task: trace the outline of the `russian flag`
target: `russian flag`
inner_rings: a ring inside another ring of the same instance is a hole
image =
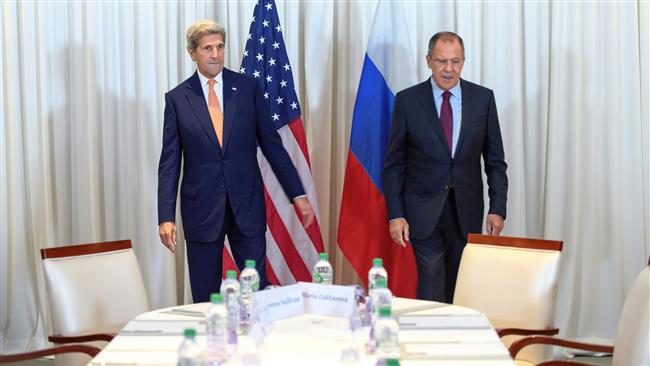
[[[389,233],[386,204],[383,194],[381,177],[388,142],[395,92],[416,84],[417,76],[406,32],[407,28],[405,18],[398,3],[380,1],[375,12],[356,99],[344,183],[338,230],[338,245],[367,287],[367,273],[371,265],[372,258],[379,257],[383,259],[389,278],[389,286],[394,295],[415,298],[417,286],[417,272],[412,247],[403,248],[393,242]]]

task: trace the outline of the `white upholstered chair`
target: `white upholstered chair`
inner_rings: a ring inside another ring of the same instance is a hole
[[[478,310],[486,315],[507,347],[520,336],[533,334],[554,335],[560,331],[555,326],[556,297],[562,246],[562,241],[469,234],[467,244],[462,254],[453,303]],[[517,365],[529,365],[546,359],[550,355],[548,347],[535,346],[519,354],[516,360]]]
[[[53,335],[49,337],[50,341],[57,344],[98,341],[104,341],[104,343],[92,343],[93,346],[104,347],[106,341],[111,341],[114,332],[118,331],[130,320],[139,314],[149,310],[146,292],[136,257],[129,240],[117,241],[49,248],[41,249],[49,305],[52,330]],[[86,364],[90,358],[77,355],[56,356],[56,364],[67,365]]]
[[[602,345],[597,345],[578,342],[553,337],[537,336],[527,337],[514,342],[510,348],[510,353],[514,357],[525,347],[534,344],[545,344],[596,352],[613,353],[612,364],[616,366],[646,366],[650,364],[650,259],[648,265],[637,276],[627,296],[621,313],[614,347]],[[542,362],[540,366],[580,365],[589,366],[587,364],[564,360]]]

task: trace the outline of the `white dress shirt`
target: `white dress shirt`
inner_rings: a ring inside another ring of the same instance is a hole
[[[450,103],[452,110],[453,121],[452,140],[452,146],[451,153],[452,159],[455,155],[455,152],[460,133],[462,116],[462,92],[459,79],[459,82],[454,87],[449,90],[451,92]],[[442,95],[444,91],[437,86],[431,77],[431,81],[435,104],[438,112],[439,117],[443,98]]]
[[[216,82],[214,87],[217,97],[221,111],[222,115],[224,115],[223,94],[223,74],[221,71],[214,79]],[[209,78],[205,77],[201,72],[197,70],[197,73],[201,83],[202,88],[206,103],[206,105],[208,104],[209,86],[209,81],[208,83]]]

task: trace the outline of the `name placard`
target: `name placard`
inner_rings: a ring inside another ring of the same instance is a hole
[[[398,317],[398,322],[400,330],[415,330],[438,329],[490,329],[491,325],[485,316],[478,314],[458,314],[454,315],[450,314],[405,314]]]
[[[253,294],[254,311],[257,319],[262,325],[266,325],[270,324],[274,321],[305,314],[305,310],[301,288],[298,284],[279,287],[269,290],[258,291]]]
[[[349,318],[354,312],[358,311],[355,299],[355,288],[351,286],[327,285],[303,282],[298,282],[302,289],[302,295],[306,314],[307,313],[330,316]]]
[[[267,335],[267,332],[263,325],[262,325],[258,322],[253,322],[247,336],[251,339],[252,339],[254,343],[257,348],[261,347],[266,339]]]

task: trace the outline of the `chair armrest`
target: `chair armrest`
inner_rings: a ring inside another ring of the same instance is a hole
[[[94,358],[101,350],[98,348],[93,346],[81,344],[71,344],[29,352],[5,355],[0,355],[0,363],[7,363],[39,358],[65,353],[84,353]]]
[[[604,345],[599,345],[580,342],[565,340],[565,339],[543,336],[531,336],[522,338],[512,343],[509,349],[511,357],[514,359],[519,351],[525,347],[532,344],[543,344],[559,346],[568,348],[579,349],[594,352],[613,353],[615,347]]]
[[[552,360],[550,361],[546,361],[538,364],[535,366],[595,366],[593,365],[574,361],[562,360]]]
[[[116,333],[95,333],[97,334],[92,334],[77,336],[63,336],[57,335],[49,336],[48,339],[51,342],[56,344],[77,343],[89,342],[96,341],[105,341],[110,342],[114,337]]]
[[[525,336],[534,335],[544,335],[548,336],[557,335],[559,332],[559,328],[537,329],[510,328],[499,328],[495,330],[500,337],[511,335],[527,335]]]

